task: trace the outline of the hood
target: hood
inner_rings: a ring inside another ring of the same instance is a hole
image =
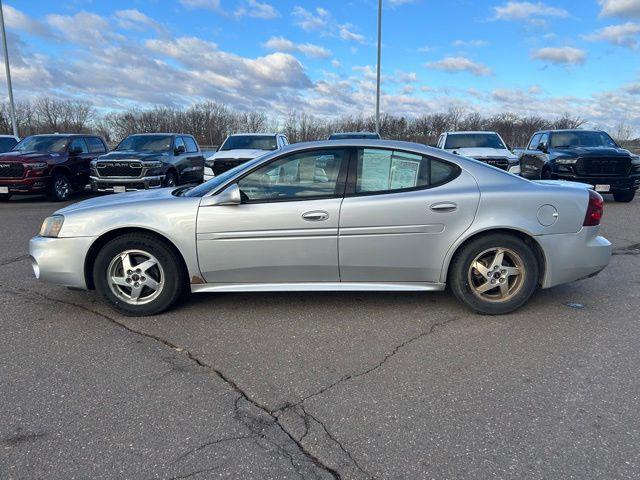
[[[144,161],[147,160],[156,160],[163,157],[168,155],[168,153],[162,152],[147,152],[125,151],[112,151],[97,158],[97,161],[108,160],[110,161],[115,160],[132,160],[132,159]]]
[[[235,150],[218,151],[208,158],[210,160],[214,160],[218,158],[233,159],[251,159],[256,158],[262,155],[273,152],[271,150],[253,149],[237,149]]]
[[[100,196],[75,203],[57,211],[56,214],[63,214],[86,209],[117,206],[123,207],[145,201],[173,198],[172,192],[177,188],[170,187],[168,188],[155,189],[140,191],[115,194]]]
[[[599,156],[614,157],[618,156],[623,157],[627,157],[632,154],[627,150],[622,148],[604,147],[572,147],[570,148],[553,148],[553,153],[565,156],[578,156],[597,157]]]
[[[460,155],[480,160],[483,158],[505,158],[513,161],[517,160],[517,156],[508,150],[506,149],[501,149],[481,147],[475,147],[471,148],[462,148],[447,150],[451,152],[456,152]]]
[[[20,163],[39,162],[46,161],[50,159],[59,157],[63,154],[55,153],[27,152],[12,151],[0,154],[0,162],[22,162]]]

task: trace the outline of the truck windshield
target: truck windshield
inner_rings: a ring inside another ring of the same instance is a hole
[[[164,135],[130,135],[121,141],[115,150],[118,151],[136,151],[143,152],[147,151],[152,152],[166,152],[170,151],[172,143],[172,136],[170,135],[162,136]]]
[[[617,148],[618,146],[609,135],[604,132],[588,131],[570,131],[566,132],[552,132],[550,139],[550,148],[585,147],[610,147]]]
[[[224,151],[242,149],[275,150],[277,149],[276,136],[256,135],[236,135],[234,136],[229,136],[220,148],[220,151]]]
[[[15,151],[20,151],[24,152],[29,151],[44,153],[59,153],[65,150],[69,139],[68,137],[55,136],[33,136],[27,137],[18,143],[13,149]]]
[[[444,148],[447,149],[476,148],[483,148],[506,149],[506,147],[498,135],[494,133],[471,133],[469,134],[449,134],[447,137]]]

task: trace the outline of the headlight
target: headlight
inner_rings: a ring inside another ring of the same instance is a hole
[[[149,162],[144,162],[144,166],[148,168],[158,168],[162,166],[162,162],[158,161],[153,161]]]
[[[53,216],[46,218],[43,223],[40,232],[40,236],[47,237],[56,238],[59,234],[64,222],[64,216],[60,215],[53,215]]]
[[[631,159],[631,164],[634,165],[640,165],[640,157],[638,156],[632,156]]]
[[[39,170],[46,169],[48,165],[47,164],[46,162],[37,162],[33,163],[27,163],[25,164],[25,168],[33,170]]]
[[[205,160],[205,166],[209,168],[213,168],[215,160],[210,158]]]
[[[561,159],[557,159],[556,162],[558,164],[566,165],[571,164],[576,164],[578,160],[577,158],[559,158]]]

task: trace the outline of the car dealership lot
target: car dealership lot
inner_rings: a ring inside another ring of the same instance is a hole
[[[193,296],[183,305],[162,316],[135,319],[118,316],[91,293],[76,292],[34,281],[26,254],[28,238],[37,232],[43,218],[61,206],[38,198],[17,198],[1,205],[0,290],[2,348],[0,354],[0,478],[308,478],[637,478],[640,473],[640,377],[640,328],[638,309],[640,302],[640,199],[626,205],[607,201],[602,233],[614,243],[615,254],[609,267],[596,278],[540,292],[520,312],[502,317],[482,317],[467,311],[448,293],[347,293],[229,294]]]

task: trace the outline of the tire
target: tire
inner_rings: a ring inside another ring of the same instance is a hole
[[[177,253],[163,241],[152,235],[141,233],[124,234],[108,242],[98,253],[93,268],[93,278],[96,289],[105,300],[116,310],[126,316],[146,316],[158,314],[167,310],[183,297],[188,285],[186,272],[182,260]],[[111,281],[112,278],[118,278],[117,282]]]
[[[49,198],[54,201],[58,202],[65,201],[69,199],[73,192],[73,186],[67,174],[61,172],[57,172],[52,176],[49,187]]]
[[[179,182],[177,174],[173,170],[169,170],[165,175],[164,184],[165,187],[174,187],[178,186]]]
[[[9,201],[12,195],[13,194],[0,194],[0,202],[2,202]]]
[[[635,191],[631,191],[629,192],[619,193],[615,193],[613,194],[615,202],[627,203],[631,202],[634,198],[636,193]]]
[[[550,169],[545,167],[542,171],[541,174],[541,179],[544,180],[548,180],[552,179],[551,173]]]
[[[455,255],[449,270],[449,284],[455,296],[468,307],[478,313],[489,315],[500,315],[513,312],[526,303],[538,287],[539,267],[534,251],[521,239],[512,235],[495,233],[482,236],[463,246]],[[499,263],[503,268],[494,269],[494,262],[499,259],[495,254],[502,251],[503,260]]]

